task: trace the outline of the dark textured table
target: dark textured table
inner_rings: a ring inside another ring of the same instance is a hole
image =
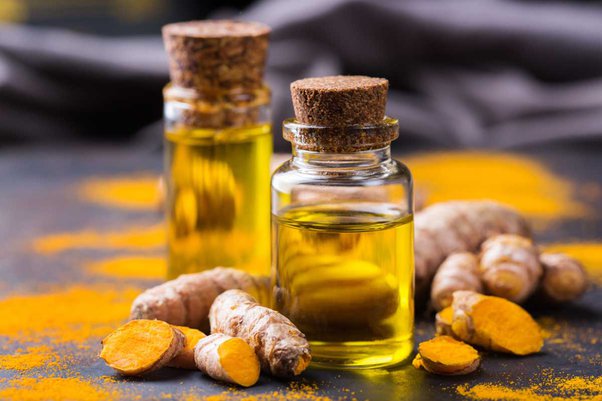
[[[363,371],[330,371],[311,368],[293,383],[280,382],[263,375],[257,386],[247,390],[237,390],[205,378],[199,372],[164,369],[143,379],[123,379],[117,376],[96,357],[99,350],[98,332],[74,341],[58,340],[51,334],[39,338],[30,333],[18,334],[19,327],[29,325],[25,321],[0,325],[3,353],[8,358],[27,347],[46,344],[61,355],[59,362],[30,368],[24,366],[11,368],[9,362],[0,373],[0,399],[69,399],[75,397],[55,387],[45,395],[22,378],[74,377],[96,389],[107,389],[111,394],[103,398],[139,399],[201,399],[213,395],[215,400],[243,399],[251,394],[262,400],[281,399],[433,400],[462,398],[457,387],[464,384],[467,390],[480,383],[496,384],[513,389],[523,389],[541,382],[546,400],[550,393],[570,398],[555,387],[554,378],[601,376],[602,292],[599,286],[594,286],[580,301],[556,308],[543,305],[528,305],[529,310],[548,327],[549,337],[542,353],[524,358],[488,353],[484,356],[482,368],[474,374],[461,377],[435,377],[406,364],[395,369]],[[158,173],[161,169],[161,154],[136,152],[126,149],[104,149],[79,148],[66,150],[13,150],[0,152],[0,254],[1,290],[0,311],[5,316],[11,313],[7,302],[20,294],[56,293],[74,286],[128,287],[139,290],[159,282],[155,280],[92,274],[82,263],[119,255],[161,255],[162,249],[151,241],[142,246],[105,242],[98,246],[82,244],[48,251],[39,247],[39,240],[51,234],[92,230],[97,233],[126,231],[141,227],[156,227],[162,218],[158,211],[143,207],[125,208],[89,202],[78,195],[78,185],[90,177],[106,177]],[[552,223],[538,226],[536,237],[541,242],[581,241],[602,242],[601,203],[595,187],[602,182],[602,157],[595,151],[550,151],[532,156],[560,176],[589,185],[589,205],[593,213],[581,218],[558,219]],[[416,340],[421,341],[433,335],[433,317],[426,312],[417,311]],[[509,395],[502,392],[496,397],[506,399],[529,399],[524,395]],[[602,397],[601,393],[591,389],[577,398]],[[53,304],[39,304],[51,316]],[[127,310],[123,309],[123,316],[112,317],[116,322],[127,317]],[[92,389],[86,396],[95,400]],[[92,319],[91,326],[102,324]],[[22,319],[32,319],[26,312]],[[101,236],[90,241],[102,241]]]

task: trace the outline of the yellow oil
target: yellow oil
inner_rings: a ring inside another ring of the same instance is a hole
[[[311,345],[313,363],[320,366],[343,368],[362,368],[394,365],[408,358],[413,349],[413,220],[412,215],[402,214],[389,205],[374,203],[362,203],[301,207],[287,210],[272,217],[275,246],[273,260],[275,275],[273,305],[292,320],[306,335]]]
[[[180,128],[166,132],[166,171],[168,242],[168,278],[174,278],[181,274],[201,271],[218,266],[235,267],[254,274],[269,275],[270,269],[270,161],[272,153],[272,141],[271,128],[269,123],[241,128],[211,129]]]

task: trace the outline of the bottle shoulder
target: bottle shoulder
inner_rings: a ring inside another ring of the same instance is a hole
[[[306,169],[299,166],[290,159],[279,166],[274,172],[272,176],[272,188],[283,193],[288,193],[292,191],[294,187],[302,185],[323,186],[328,187],[332,186],[341,187],[358,187],[399,186],[410,190],[412,186],[412,177],[409,169],[402,163],[393,159],[389,160],[369,169],[351,170]]]

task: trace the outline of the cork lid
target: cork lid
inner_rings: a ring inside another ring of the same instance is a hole
[[[187,88],[218,90],[223,89],[246,88],[251,89],[261,87],[265,68],[270,28],[260,23],[225,20],[205,20],[170,24],[163,27],[163,38],[169,57],[169,65],[171,81],[174,85]]]
[[[329,77],[309,78],[296,81],[291,84],[292,100],[296,118],[300,123],[322,126],[346,126],[362,124],[375,124],[381,122],[385,115],[388,81],[382,78],[374,78],[363,76],[327,76]]]
[[[299,149],[321,152],[348,153],[379,148],[388,145],[398,137],[398,121],[385,116],[388,83],[387,79],[362,76],[328,76],[330,77],[309,78],[296,81],[291,84],[291,91],[296,120],[285,120],[283,135],[285,139],[293,143]]]

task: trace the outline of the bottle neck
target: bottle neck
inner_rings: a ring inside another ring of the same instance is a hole
[[[166,127],[184,126],[188,127],[220,129],[265,124],[270,121],[270,100],[271,96],[269,88],[265,86],[255,89],[246,89],[242,88],[227,90],[203,90],[191,88],[184,88],[168,84],[164,89],[164,114]]]
[[[292,162],[294,166],[301,169],[308,170],[340,172],[348,171],[371,170],[379,168],[382,164],[391,161],[391,151],[389,145],[376,149],[367,150],[350,153],[333,153],[304,150],[297,147],[293,144],[293,155]]]

